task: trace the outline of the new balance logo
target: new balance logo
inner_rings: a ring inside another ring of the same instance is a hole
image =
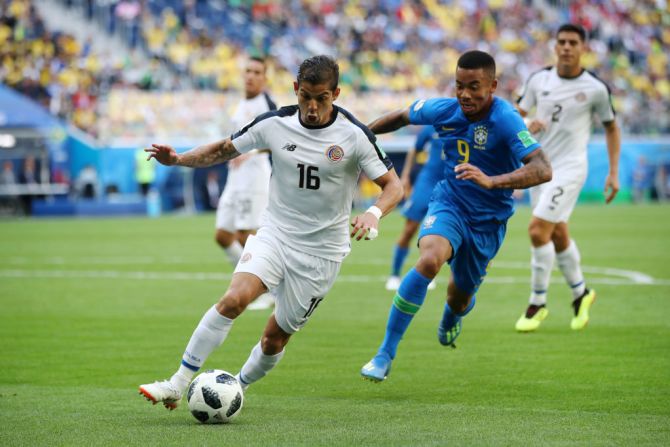
[[[291,151],[289,152],[295,151],[295,150],[297,147],[297,145],[289,143],[286,143],[282,148],[282,150]]]

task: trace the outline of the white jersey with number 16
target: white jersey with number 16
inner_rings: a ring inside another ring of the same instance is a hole
[[[388,172],[393,167],[386,155],[376,144],[376,138],[366,127],[345,110],[335,106],[329,123],[316,127],[308,127],[301,121],[297,104],[263,114],[231,137],[237,151],[243,153],[255,148],[268,148],[272,154],[272,171],[269,203],[261,221],[261,227],[270,230],[284,242],[299,251],[339,262],[350,252],[349,223],[353,199],[361,169],[373,180]]]

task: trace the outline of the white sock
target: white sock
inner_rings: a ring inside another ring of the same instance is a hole
[[[230,330],[234,321],[222,315],[217,311],[215,306],[212,306],[204,315],[192,335],[185,350],[179,370],[174,374],[170,380],[174,385],[179,387],[183,391],[193,378],[193,376],[202,365],[213,350],[222,344]]]
[[[573,296],[576,299],[583,295],[585,288],[585,284],[580,262],[581,262],[581,256],[574,240],[571,240],[569,246],[563,251],[556,254],[559,267],[566,281],[572,290]]]
[[[189,385],[192,380],[194,375],[196,371],[190,369],[181,364],[178,370],[169,380],[176,388],[183,392]]]
[[[232,265],[236,266],[243,253],[243,248],[239,241],[235,240],[228,247],[224,248],[224,250]]]
[[[531,247],[531,289],[530,304],[539,305],[545,305],[547,292],[548,289],[555,256],[554,244],[550,242],[539,247]]]
[[[285,350],[283,350],[279,353],[274,355],[267,355],[262,352],[261,344],[259,341],[252,350],[249,357],[236,377],[240,382],[244,390],[251,384],[263,378],[268,372],[274,368],[284,355]]]

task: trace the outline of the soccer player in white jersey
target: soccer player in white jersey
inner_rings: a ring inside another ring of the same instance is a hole
[[[213,350],[224,341],[235,320],[256,297],[270,289],[276,290],[276,304],[261,337],[237,376],[244,389],[267,374],[279,361],[292,334],[304,326],[334,283],[343,260],[350,250],[350,238],[376,238],[380,218],[394,208],[404,195],[402,185],[390,162],[382,150],[377,147],[374,135],[348,112],[334,105],[340,91],[338,87],[339,68],[334,60],[326,56],[315,56],[304,61],[300,66],[294,88],[299,104],[263,114],[227,139],[195,148],[179,155],[171,146],[156,144],[145,150],[161,164],[195,167],[204,167],[230,160],[255,148],[268,148],[273,156],[273,174],[270,181],[270,199],[257,234],[249,237],[228,289],[219,302],[207,311],[196,328],[186,348],[177,372],[168,380],[140,386],[140,393],[154,403],[161,402],[170,410],[176,407],[189,383]],[[361,169],[383,190],[376,204],[352,219],[350,232],[348,226],[354,193]]]
[[[255,149],[231,160],[228,164],[228,174],[225,186],[218,203],[216,214],[216,227],[215,240],[224,250],[233,266],[237,265],[248,236],[255,233],[260,226],[260,217],[268,202],[271,169],[268,152]],[[265,91],[266,83],[266,64],[264,59],[252,56],[247,62],[244,75],[244,86],[245,98],[239,102],[231,119],[234,129],[240,129],[256,117],[268,111],[276,110],[276,105]],[[266,309],[274,304],[272,293],[264,293],[248,309]]]
[[[546,303],[551,271],[555,260],[572,291],[574,315],[570,324],[573,330],[581,330],[588,324],[589,310],[596,297],[595,291],[586,287],[580,263],[580,253],[568,230],[568,221],[587,175],[587,147],[594,115],[604,124],[609,161],[609,173],[605,182],[606,203],[611,203],[619,189],[618,171],[620,147],[620,134],[607,85],[581,66],[580,59],[585,49],[585,32],[581,27],[566,23],[558,29],[554,51],[558,59],[556,66],[546,68],[530,76],[517,105],[524,117],[535,107],[534,117],[528,118],[530,131],[535,134],[551,162],[554,174],[552,181],[532,188],[530,192],[533,215],[528,229],[531,242],[531,294],[528,308],[516,323],[516,330],[523,332],[535,331],[548,314]]]

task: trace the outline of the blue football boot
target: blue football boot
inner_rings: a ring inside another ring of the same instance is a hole
[[[462,325],[461,317],[457,316],[450,312],[449,314],[444,316],[438,327],[438,339],[440,344],[454,348],[456,348],[455,341],[460,334],[461,333]]]
[[[373,359],[363,366],[360,373],[363,378],[375,382],[380,382],[386,379],[391,369],[392,360],[386,352],[380,352]]]

